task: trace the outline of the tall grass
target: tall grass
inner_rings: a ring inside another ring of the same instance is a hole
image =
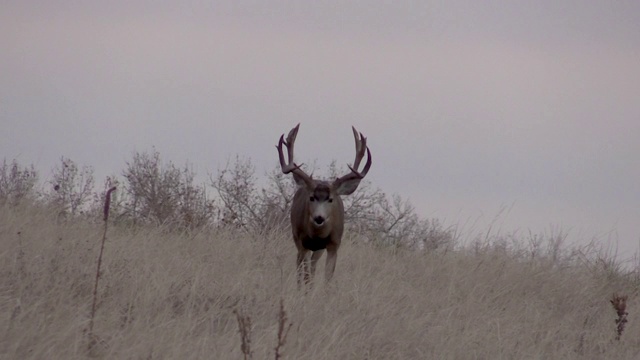
[[[500,246],[464,247],[438,254],[382,248],[363,243],[353,234],[346,233],[333,282],[328,284],[321,280],[305,291],[297,288],[295,268],[296,250],[288,233],[270,233],[252,236],[229,229],[214,229],[188,234],[172,233],[170,229],[111,227],[102,260],[93,332],[101,342],[88,353],[83,333],[91,317],[96,261],[101,245],[100,225],[77,220],[60,221],[47,210],[27,206],[0,208],[0,354],[1,359],[76,359],[90,357],[110,359],[239,359],[244,358],[323,359],[640,359],[640,306],[637,294],[637,281],[619,270],[614,271],[590,257],[569,258],[544,256],[527,257]],[[621,332],[611,303],[613,293],[625,296],[625,326]],[[250,320],[244,341],[239,319]],[[250,349],[243,346],[243,341],[250,342]]]

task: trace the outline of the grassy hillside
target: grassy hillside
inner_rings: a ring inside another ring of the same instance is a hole
[[[436,253],[393,251],[358,242],[352,234],[347,234],[340,249],[335,281],[326,285],[322,279],[308,291],[298,289],[294,272],[295,249],[289,234],[248,235],[236,230],[213,230],[190,234],[175,234],[159,229],[110,228],[104,254],[93,335],[97,343],[89,353],[86,349],[96,266],[103,226],[82,221],[63,221],[41,209],[0,207],[0,359],[70,359],[92,357],[110,359],[244,359],[238,320],[248,326],[244,337],[251,342],[243,349],[257,359],[275,358],[280,321],[289,332],[280,334],[282,359],[640,359],[640,306],[634,279],[622,275],[609,265],[595,261],[550,260],[543,257],[526,258],[493,246]],[[627,306],[629,320],[619,341],[615,340],[616,315],[609,301],[614,293],[629,295]]]

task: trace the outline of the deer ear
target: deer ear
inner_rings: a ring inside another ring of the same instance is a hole
[[[361,181],[361,179],[355,178],[354,179],[350,179],[345,181],[343,181],[337,184],[334,181],[334,185],[336,185],[336,193],[340,195],[349,195],[353,193],[357,188],[359,185]]]

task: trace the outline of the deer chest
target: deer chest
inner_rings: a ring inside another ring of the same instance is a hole
[[[312,251],[316,251],[321,250],[326,248],[330,241],[331,237],[324,237],[326,238],[318,237],[306,237],[302,239],[302,244],[304,248]]]

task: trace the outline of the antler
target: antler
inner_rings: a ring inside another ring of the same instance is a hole
[[[346,181],[351,180],[360,180],[365,177],[369,170],[372,162],[370,149],[368,147],[366,143],[366,138],[353,127],[352,128],[353,132],[355,141],[356,150],[356,154],[353,166],[348,166],[351,172],[335,180],[336,185],[338,186]],[[366,152],[367,154],[367,161],[362,171],[360,172],[357,170]]]
[[[294,156],[294,144],[300,124],[297,124],[289,133],[285,141],[283,133],[281,136],[278,145],[276,145],[279,153],[279,158],[283,174],[292,173],[297,183],[301,180],[306,184],[310,186],[313,182],[312,178],[308,175],[299,167],[302,165],[296,165],[293,160]],[[288,158],[288,162],[285,162],[282,145],[284,144],[287,148]]]

